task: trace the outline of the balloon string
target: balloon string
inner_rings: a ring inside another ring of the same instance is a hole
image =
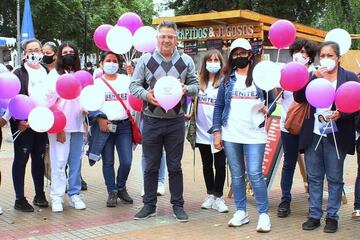
[[[129,60],[133,60],[135,56],[136,52],[136,49],[134,48],[132,52],[131,59]]]
[[[339,161],[340,159],[338,148],[336,139],[334,130],[332,121],[330,121],[331,125],[332,132],[334,140],[336,151],[338,159]]]
[[[284,91],[285,90],[281,90],[281,91],[271,104],[269,108],[268,107],[268,111],[279,99],[282,95]]]
[[[281,49],[279,47],[277,55],[277,59],[276,62],[279,62],[280,51]]]
[[[12,133],[12,137],[13,137],[19,133],[20,131],[21,130],[17,130],[13,135]]]
[[[321,133],[320,139],[319,139],[315,148],[315,152],[316,151],[320,143],[322,138],[323,138],[324,133],[326,129],[329,125],[331,121],[329,122],[328,122]]]
[[[17,138],[18,138],[21,133],[21,132],[19,129],[17,134],[14,134],[13,138],[13,142],[15,142]],[[16,136],[15,137],[15,135],[16,135]]]

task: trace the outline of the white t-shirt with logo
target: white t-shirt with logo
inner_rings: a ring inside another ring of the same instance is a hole
[[[196,121],[196,143],[205,144],[211,144],[212,140],[211,135],[207,131],[211,128],[212,124],[214,108],[217,95],[219,89],[212,86],[213,82],[209,82],[207,88],[204,93],[201,89],[198,95],[197,112]]]
[[[41,66],[37,69],[32,68],[25,63],[24,66],[28,73],[29,78],[28,85],[28,92],[30,97],[33,88],[47,80],[47,75],[48,75],[45,68]]]
[[[118,100],[107,85],[103,81],[101,78],[95,79],[95,86],[104,94],[105,98],[105,102],[99,110],[105,114],[110,121],[115,120],[124,120],[128,118],[126,111]],[[128,99],[130,79],[129,77],[123,74],[118,74],[116,80],[106,80],[121,98],[128,109],[130,108],[128,103]]]
[[[236,143],[247,144],[265,144],[267,140],[267,135],[264,128],[259,128],[258,126],[254,126],[251,116],[251,110],[254,105],[261,103],[261,101],[258,95],[257,90],[253,83],[249,88],[245,84],[246,76],[242,76],[236,74],[237,79],[234,85],[231,98],[230,111],[229,113],[227,125],[222,127],[222,137],[224,141]]]

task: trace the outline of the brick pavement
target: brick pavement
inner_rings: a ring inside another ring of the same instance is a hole
[[[119,202],[116,208],[106,208],[105,204],[107,196],[101,169],[101,164],[97,163],[94,167],[90,167],[84,158],[83,175],[89,186],[89,190],[81,193],[87,205],[87,209],[79,211],[69,207],[66,200],[65,208],[63,213],[52,213],[50,208],[46,209],[38,209],[33,213],[21,213],[13,209],[14,195],[11,178],[12,144],[5,141],[3,148],[0,153],[0,168],[2,172],[2,184],[0,188],[0,206],[4,209],[4,214],[0,216],[0,239],[119,239],[307,239],[311,238],[324,239],[359,239],[360,230],[359,223],[350,219],[353,203],[353,185],[355,180],[356,166],[355,157],[351,156],[346,159],[345,170],[345,188],[348,198],[348,204],[343,205],[340,212],[339,231],[335,234],[325,234],[322,230],[324,223],[316,230],[308,232],[301,230],[301,224],[306,219],[307,205],[307,196],[304,191],[300,174],[298,170],[295,175],[292,208],[292,212],[289,218],[281,219],[276,217],[276,209],[279,202],[280,194],[279,182],[280,178],[280,171],[278,170],[270,196],[270,213],[272,224],[272,231],[267,234],[261,234],[256,232],[257,217],[255,203],[250,197],[248,207],[250,218],[250,223],[239,228],[228,228],[227,223],[234,211],[233,199],[225,199],[230,208],[230,213],[221,214],[211,210],[201,210],[200,206],[205,196],[205,187],[202,175],[200,156],[196,152],[195,173],[195,183],[191,147],[186,143],[183,162],[185,191],[185,207],[190,217],[190,223],[179,223],[173,218],[169,199],[168,183],[166,186],[166,195],[158,198],[158,216],[145,220],[136,221],[131,219],[142,205],[140,194],[141,187],[140,158],[141,149],[137,148],[134,153],[133,164],[127,186],[130,194],[134,199],[134,205],[127,205]],[[26,194],[29,200],[33,199],[34,193],[30,170],[28,166],[26,176]],[[47,196],[49,191],[49,184],[46,188]],[[225,194],[230,189],[225,186]]]

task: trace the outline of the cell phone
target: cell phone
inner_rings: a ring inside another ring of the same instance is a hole
[[[108,127],[107,125],[109,132],[114,133],[116,132],[117,126],[118,125],[112,124],[108,124]]]

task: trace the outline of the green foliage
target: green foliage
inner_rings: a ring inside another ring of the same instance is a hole
[[[85,29],[85,12],[87,12],[87,48],[88,52],[96,50],[92,40],[93,33],[98,26],[104,24],[109,24],[114,25],[123,13],[131,11],[137,13],[142,19],[145,25],[151,24],[151,18],[155,15],[152,0],[61,0],[31,0],[31,6],[36,38],[42,41],[53,40],[53,39],[74,41],[83,52]],[[16,37],[16,0],[2,0],[2,4],[0,4],[0,13],[3,17],[4,23],[0,30],[0,36]],[[21,18],[22,18],[24,2],[25,1],[21,0]]]

